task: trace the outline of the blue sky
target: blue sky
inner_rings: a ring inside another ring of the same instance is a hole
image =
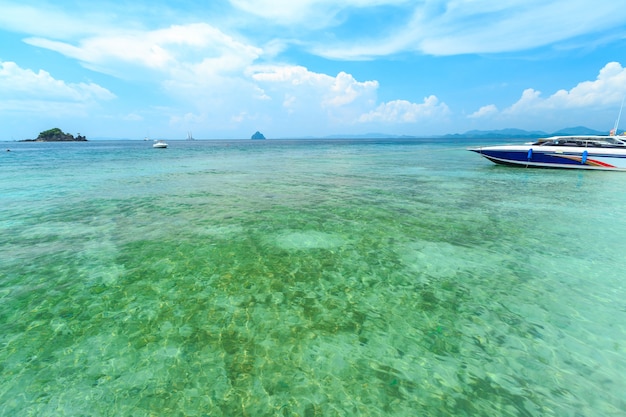
[[[608,132],[614,126],[626,89],[626,6],[615,0],[224,0],[77,1],[3,0],[0,6],[0,140],[35,138],[39,132],[54,127],[90,138],[185,138],[190,130],[196,138],[249,138],[257,129],[270,138],[379,133],[425,136],[507,128],[548,131],[581,125]]]

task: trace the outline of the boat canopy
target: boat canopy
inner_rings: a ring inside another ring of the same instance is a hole
[[[545,146],[559,146],[582,147],[608,147],[612,148],[619,147],[619,148],[626,147],[626,138],[614,136],[602,136],[600,135],[596,136],[587,135],[583,136],[556,136],[540,139],[532,145]]]

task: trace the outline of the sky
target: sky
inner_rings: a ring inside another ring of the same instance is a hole
[[[431,136],[471,131],[513,128],[550,133],[567,127],[584,126],[609,133],[616,123],[626,91],[626,6],[617,0],[137,0],[129,1],[91,0],[2,0],[0,7],[0,141],[34,138],[42,131],[55,127],[93,139],[185,139],[190,132],[196,139],[247,139],[258,130],[269,139],[381,133],[392,135]],[[626,128],[625,114],[619,129]]]

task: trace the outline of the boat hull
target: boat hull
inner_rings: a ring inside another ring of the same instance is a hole
[[[564,147],[559,146],[513,145],[482,147],[469,149],[497,164],[522,167],[555,168],[561,168],[595,170],[607,170],[626,171],[626,149],[610,148]]]

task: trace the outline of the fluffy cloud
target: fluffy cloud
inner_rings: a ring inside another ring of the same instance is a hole
[[[626,94],[626,69],[616,62],[611,62],[601,69],[596,79],[592,81],[584,81],[569,90],[560,90],[546,98],[542,98],[541,92],[530,88],[525,90],[519,100],[510,107],[502,112],[508,114],[534,113],[549,110],[571,109],[593,107],[606,107],[620,102]]]
[[[32,45],[56,51],[64,55],[78,60],[87,68],[117,76],[121,78],[146,77],[146,71],[178,77],[188,77],[203,76],[233,71],[240,71],[258,57],[262,50],[236,40],[218,29],[205,23],[174,25],[163,29],[144,31],[137,30],[125,31],[121,30],[115,34],[107,33],[82,39],[77,45],[43,38],[28,38],[24,41]]]
[[[304,66],[280,65],[259,65],[249,67],[245,74],[246,78],[228,88],[237,100],[236,104],[221,102],[221,111],[232,105],[231,111],[232,117],[227,121],[222,119],[221,123],[244,124],[248,122],[265,123],[275,126],[279,117],[282,124],[300,126],[302,130],[314,134],[319,128],[339,128],[377,123],[383,123],[387,125],[423,122],[428,123],[439,123],[450,115],[450,109],[435,96],[426,97],[422,103],[414,103],[404,100],[396,100],[378,104],[376,95],[380,84],[375,80],[359,81],[346,72],[340,72],[335,76],[311,71]],[[207,104],[210,100],[205,97],[203,113],[208,116],[209,108],[215,108],[215,103]]]
[[[485,118],[523,116],[530,116],[542,114],[547,111],[556,116],[562,111],[600,109],[618,105],[626,95],[626,69],[617,62],[610,62],[601,69],[595,80],[581,82],[569,90],[560,90],[551,95],[544,98],[541,92],[532,88],[528,88],[523,91],[519,100],[501,111],[493,104],[486,105],[467,117],[471,118]]]
[[[21,68],[14,62],[0,62],[0,99],[17,101],[24,100],[48,100],[58,102],[65,102],[88,103],[115,98],[115,95],[108,90],[94,83],[67,83],[61,80],[57,80],[44,70],[35,71]]]
[[[313,72],[302,66],[275,66],[257,66],[250,69],[250,77],[262,87],[266,97],[280,97],[285,108],[294,111],[298,108],[304,108],[308,110],[312,108],[323,109],[330,113],[348,108],[361,109],[365,106],[371,106],[375,100],[378,87],[378,81],[358,81],[351,75],[341,71],[336,77]]]
[[[54,9],[49,5],[36,8],[12,4],[10,0],[0,17],[0,27],[27,35],[25,43],[58,52],[90,69],[135,82],[148,89],[164,106],[157,108],[149,102],[138,105],[132,88],[118,90],[134,105],[119,111],[145,116],[149,112],[158,113],[159,120],[170,120],[172,124],[232,125],[250,123],[284,124],[331,129],[377,123],[405,125],[418,122],[425,124],[446,119],[451,113],[447,105],[433,95],[424,99],[377,101],[378,81],[357,79],[346,71],[329,74],[312,71],[303,66],[276,64],[296,47],[324,56],[345,59],[360,59],[414,51],[435,55],[516,50],[544,45],[591,33],[600,36],[614,36],[608,31],[624,18],[623,7],[611,1],[600,0],[592,5],[583,0],[557,0],[547,3],[536,0],[514,0],[498,3],[487,1],[428,0],[418,3],[407,0],[305,0],[297,2],[282,0],[229,0],[233,8],[210,6],[183,11],[161,4],[146,17],[136,11],[146,11],[149,4],[140,2],[123,15],[124,5],[113,5],[111,11],[83,3],[77,11]],[[518,102],[503,111],[492,105],[483,106],[468,118],[483,119],[533,112],[539,109],[580,108],[584,105],[610,104],[623,95],[623,69],[614,62],[603,69],[597,80],[582,83],[568,91],[560,91],[547,98],[534,88],[526,90]],[[30,90],[60,98],[77,102],[105,100],[114,96],[109,90],[92,83],[68,83],[54,79],[46,71],[32,72],[22,75],[44,85]],[[19,82],[0,92],[15,99]],[[21,14],[29,18],[21,27],[18,23]]]
[[[192,23],[183,25],[173,25],[157,30],[122,29],[114,32],[105,29],[101,34],[85,37],[74,44],[42,38],[26,38],[26,42],[34,46],[50,49],[77,60],[86,68],[111,75],[121,79],[144,83],[153,83],[156,89],[166,93],[171,104],[168,108],[151,106],[138,111],[159,114],[161,119],[170,120],[170,125],[176,129],[193,124],[215,125],[228,119],[230,115],[240,112],[241,104],[259,95],[259,89],[242,74],[259,56],[261,49],[237,39],[206,23]]]
[[[420,120],[429,119],[433,118],[439,120],[447,116],[450,112],[448,106],[444,103],[440,103],[436,96],[431,95],[425,98],[423,103],[419,104],[410,102],[405,100],[396,100],[380,104],[376,109],[362,115],[358,120],[364,123],[373,122],[396,123],[414,123]]]
[[[68,117],[75,118],[88,116],[90,110],[104,101],[113,100],[116,96],[107,89],[93,83],[70,83],[56,79],[49,73],[43,70],[37,72],[19,67],[15,62],[0,62],[0,112],[6,116],[20,113],[29,115],[29,119],[34,120],[43,117]],[[6,125],[9,121],[3,121]]]

